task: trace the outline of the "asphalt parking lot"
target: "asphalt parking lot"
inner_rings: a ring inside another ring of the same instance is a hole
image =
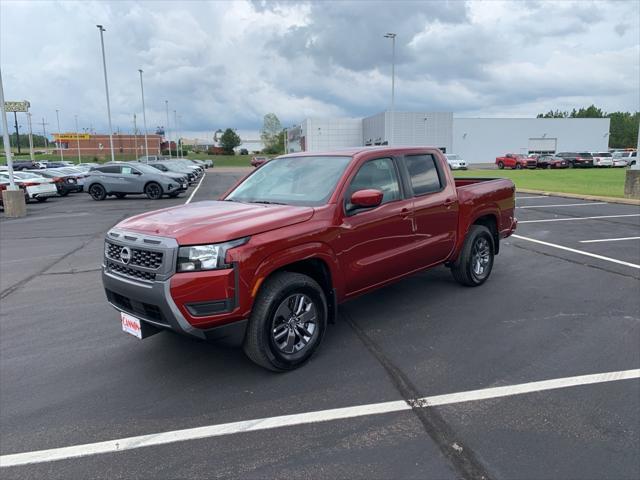
[[[419,398],[640,368],[640,238],[640,207],[519,193],[517,237],[504,241],[489,282],[472,290],[457,285],[445,267],[433,269],[342,305],[338,322],[329,328],[322,348],[304,368],[285,374],[268,373],[245,358],[242,351],[165,333],[140,341],[121,332],[118,314],[106,303],[99,275],[104,233],[118,221],[139,212],[186,202],[187,197],[157,201],[131,198],[95,202],[83,194],[31,206],[28,218],[0,220],[0,475],[4,478],[275,478],[591,478],[640,479],[640,381],[636,378],[570,386],[548,390],[532,388],[526,393],[436,404],[413,402]],[[302,413],[296,424],[262,421],[264,430],[244,432],[233,429],[130,450],[91,454],[85,445],[131,437]],[[69,455],[59,460],[6,467],[11,454],[75,446],[86,456]],[[209,172],[192,201],[215,198],[242,174]],[[305,413],[360,406],[357,414],[305,424]],[[399,401],[409,407],[368,414],[366,406]]]

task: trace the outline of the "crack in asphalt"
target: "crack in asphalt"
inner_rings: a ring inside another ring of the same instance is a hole
[[[453,470],[464,479],[474,479],[489,480],[491,477],[485,466],[479,461],[472,449],[458,439],[454,430],[434,408],[424,408],[429,406],[426,402],[418,400],[422,395],[400,368],[395,365],[384,353],[381,347],[372,339],[365,332],[351,317],[342,306],[339,316],[343,318],[363,344],[368,351],[385,370],[391,381],[406,403],[411,407],[412,411],[420,421],[425,431],[436,445],[442,454],[448,461]]]

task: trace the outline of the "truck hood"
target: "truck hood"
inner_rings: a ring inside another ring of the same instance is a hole
[[[254,204],[226,201],[204,201],[191,204],[144,213],[125,220],[119,223],[116,228],[158,236],[174,238],[181,245],[190,245],[222,242],[260,233],[306,221],[312,217],[314,209],[310,207]]]

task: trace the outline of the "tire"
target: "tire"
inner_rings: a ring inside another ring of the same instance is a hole
[[[521,164],[517,163],[519,164],[516,164],[514,168],[517,170],[521,170],[523,168]]]
[[[545,167],[545,169],[551,169],[551,164],[547,164]]]
[[[481,285],[487,280],[491,273],[494,260],[495,245],[493,236],[487,227],[480,225],[472,225],[467,235],[463,248],[458,258],[451,268],[454,279],[459,283],[465,286],[475,287]]]
[[[92,184],[89,188],[88,192],[92,198],[96,201],[101,201],[105,199],[107,195],[107,193],[104,187],[100,184],[95,183],[97,184]]]
[[[569,164],[569,168],[575,168],[575,166],[574,162],[570,161]]]
[[[62,197],[65,197],[70,194],[69,190],[62,190],[58,192],[58,195]]]
[[[48,199],[48,197],[36,197],[36,199],[39,203],[43,203],[47,201]]]
[[[154,200],[158,200],[162,198],[163,192],[162,187],[158,183],[154,182],[150,182],[144,187],[144,192],[148,199]]]
[[[268,279],[262,287],[255,301],[249,320],[243,346],[246,355],[255,363],[267,369],[278,372],[292,370],[301,366],[310,358],[320,344],[326,329],[328,310],[325,294],[316,281],[306,275],[290,272],[278,272]],[[306,309],[306,312],[296,314],[296,310]],[[306,317],[307,322],[303,323]]]
[[[115,193],[116,198],[120,199],[124,199],[126,196],[126,194],[124,193]]]
[[[502,169],[500,170],[504,169],[504,163],[500,161],[499,163],[498,161],[498,169]]]

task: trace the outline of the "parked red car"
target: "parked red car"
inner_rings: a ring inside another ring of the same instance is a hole
[[[256,167],[256,168],[269,161],[269,158],[265,156],[253,156],[250,162],[251,166]]]
[[[309,358],[321,342],[328,324],[336,318],[338,303],[397,281],[411,274],[438,265],[447,265],[458,282],[469,287],[483,284],[489,276],[502,239],[514,233],[515,184],[509,179],[454,179],[442,153],[436,148],[400,147],[360,148],[335,152],[290,154],[274,159],[248,175],[218,201],[206,201],[145,213],[119,223],[106,234],[102,278],[108,300],[121,313],[122,329],[142,339],[164,328],[200,338],[242,341],[246,354],[257,364],[275,371],[295,369]]]
[[[517,169],[528,168],[533,169],[537,167],[537,163],[535,158],[530,157],[520,154],[513,154],[509,153],[504,156],[496,158],[495,163],[499,169],[508,168]]]
[[[536,157],[537,159],[538,168],[552,169],[565,168],[569,168],[569,162],[565,159],[551,155],[541,155]]]

